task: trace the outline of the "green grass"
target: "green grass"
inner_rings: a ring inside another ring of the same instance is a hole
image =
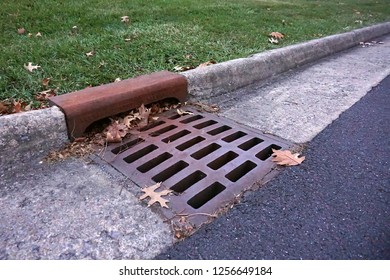
[[[117,78],[123,79],[161,70],[173,70],[175,66],[196,66],[209,60],[220,62],[307,40],[390,20],[390,0],[357,0],[321,1],[299,0],[291,1],[263,0],[181,0],[65,0],[61,1],[43,0],[2,0],[0,14],[0,26],[2,33],[0,40],[0,99],[21,99],[27,101],[33,100],[35,94],[45,89],[41,84],[42,78],[51,77],[50,88],[58,88],[59,94],[97,85],[112,82]],[[267,34],[273,31],[278,31],[286,34],[286,38],[277,47],[268,43]],[[25,70],[23,66],[29,62],[40,65],[40,69],[31,73]],[[123,24],[119,18],[128,14],[131,24]],[[16,30],[22,26],[28,31],[23,35],[18,35]],[[93,50],[97,53],[91,57],[86,57],[85,53]],[[78,31],[74,35],[71,31],[73,26],[78,26]],[[40,31],[43,36],[38,38],[33,35]],[[32,38],[28,37],[27,33],[33,33]],[[132,40],[126,42],[126,37]]]

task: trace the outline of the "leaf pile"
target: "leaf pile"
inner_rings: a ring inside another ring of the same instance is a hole
[[[70,157],[85,157],[105,148],[108,143],[120,143],[131,131],[131,129],[138,127],[143,127],[158,119],[155,115],[169,110],[173,108],[178,108],[181,104],[165,102],[160,102],[146,106],[142,105],[138,110],[132,110],[128,112],[114,116],[109,119],[109,123],[99,123],[84,137],[76,138],[73,142],[66,145],[60,150],[50,152],[48,156],[44,159],[49,162],[63,160]]]

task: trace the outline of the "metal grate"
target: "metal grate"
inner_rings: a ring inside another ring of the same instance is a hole
[[[212,114],[200,113],[188,107],[184,110],[191,111],[193,115],[180,115],[174,110],[162,114],[157,121],[139,130],[131,131],[132,136],[121,144],[110,144],[101,157],[141,187],[148,186],[162,181],[162,188],[168,188],[174,190],[174,195],[165,197],[169,202],[169,210],[163,209],[163,213],[167,218],[171,218],[177,214],[183,215],[187,214],[191,216],[190,223],[199,224],[207,220],[207,216],[199,213],[212,214],[231,201],[239,194],[270,173],[275,164],[271,160],[272,149],[283,149],[290,148],[292,144],[273,136],[267,135]]]

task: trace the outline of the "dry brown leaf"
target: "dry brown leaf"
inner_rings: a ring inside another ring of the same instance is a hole
[[[18,113],[22,111],[22,103],[19,101],[14,101],[13,104],[13,108],[12,112],[14,113]]]
[[[121,142],[123,137],[125,137],[128,132],[128,128],[124,124],[119,122],[120,121],[115,121],[107,127],[105,131],[106,137],[106,141],[109,143],[116,143]]]
[[[201,68],[206,67],[217,63],[215,62],[217,61],[211,60],[209,61],[208,61],[199,65],[197,68]]]
[[[44,78],[41,83],[44,88],[45,86],[45,88],[49,85],[50,79],[51,78]]]
[[[56,95],[56,90],[54,89],[47,89],[49,90],[42,91],[38,93],[35,95],[35,99],[38,101],[47,101],[49,97],[57,96]]]
[[[30,72],[33,72],[33,70],[36,70],[41,67],[38,65],[33,65],[32,62],[30,62],[26,65],[25,63],[24,68]]]
[[[303,156],[301,157],[300,158],[298,153],[292,154],[291,151],[287,150],[278,150],[272,149],[273,153],[272,155],[273,157],[272,161],[277,163],[278,165],[293,166],[301,164],[305,159],[305,157]]]
[[[8,106],[7,106],[2,102],[0,102],[0,114],[8,114],[9,110]]]
[[[160,192],[156,192],[156,188],[157,189],[161,186],[161,182],[160,182],[148,187],[147,187],[140,189],[145,193],[138,199],[142,200],[148,197],[151,199],[148,203],[148,208],[152,205],[157,202],[159,203],[161,207],[168,208],[169,208],[167,204],[165,204],[169,201],[161,197],[167,195],[173,191],[167,189]]]
[[[193,113],[189,111],[185,111],[181,109],[177,109],[177,113],[181,116],[186,115],[193,115]]]
[[[24,28],[18,28],[17,33],[20,35],[24,34],[26,31]]]
[[[283,39],[284,37],[284,36],[282,33],[278,32],[271,32],[269,35],[269,36],[274,38],[277,39]]]
[[[140,122],[138,124],[139,127],[143,127],[149,124],[148,123],[150,113],[150,109],[146,108],[143,103],[139,109],[139,114]]]
[[[129,23],[130,19],[129,21],[129,16],[122,16],[121,18],[121,22],[125,23]]]

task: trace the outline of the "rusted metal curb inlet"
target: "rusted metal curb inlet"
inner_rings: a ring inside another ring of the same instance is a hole
[[[199,225],[204,222],[221,208],[233,200],[246,189],[262,179],[269,174],[275,165],[271,160],[272,149],[288,149],[292,144],[272,136],[261,133],[212,114],[198,112],[190,107],[184,109],[193,113],[192,115],[180,115],[174,110],[162,114],[157,121],[141,129],[131,131],[131,137],[119,144],[110,144],[101,157],[141,187],[149,186],[159,182],[163,182],[159,190],[170,189],[174,191],[174,195],[163,197],[169,200],[169,210],[162,209],[163,215],[169,219],[188,215],[188,221],[195,225]]]
[[[50,104],[58,106],[65,113],[69,138],[72,140],[83,135],[88,126],[97,121],[114,115],[138,108],[143,104],[148,104],[170,98],[173,98],[181,102],[185,101],[187,97],[187,80],[181,75],[165,71],[155,73],[100,86],[88,88],[78,91],[50,98]]]

